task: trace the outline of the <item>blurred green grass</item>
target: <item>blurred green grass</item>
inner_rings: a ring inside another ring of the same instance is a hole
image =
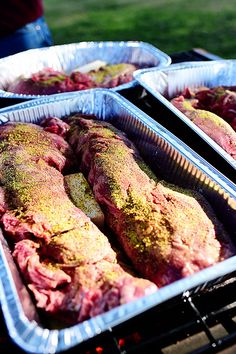
[[[84,41],[105,41],[138,40],[150,43],[169,54],[200,47],[224,58],[236,58],[236,0],[130,0],[45,0],[45,16],[53,36],[54,44],[60,44]]]

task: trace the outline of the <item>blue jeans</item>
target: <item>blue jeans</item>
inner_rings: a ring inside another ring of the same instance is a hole
[[[45,47],[49,46],[53,44],[51,34],[46,22],[45,21],[44,17],[41,17],[35,21],[24,26],[16,31],[12,34],[8,36],[0,38],[0,58],[1,58],[23,51],[34,48],[38,48]]]

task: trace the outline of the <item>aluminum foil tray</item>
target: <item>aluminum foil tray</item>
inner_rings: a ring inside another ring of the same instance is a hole
[[[61,96],[61,100],[50,97],[26,102],[0,110],[0,120],[3,124],[8,121],[17,121],[39,123],[44,117],[55,116],[62,118],[74,112],[94,114],[101,120],[109,121],[117,127],[127,133],[130,139],[136,144],[144,158],[158,176],[179,185],[199,190],[210,202],[234,241],[236,234],[236,186],[177,138],[119,94],[110,90],[100,89],[82,91],[72,96]],[[110,311],[73,326],[57,330],[43,327],[40,323],[39,316],[19,275],[10,253],[7,244],[1,233],[0,252],[0,289],[2,310],[10,336],[21,348],[30,353],[55,353],[67,350],[75,346],[79,349],[82,344],[88,344],[90,340],[109,331],[144,312],[188,291],[192,294],[213,285],[229,276],[236,268],[236,256],[230,258],[213,266],[199,272],[194,275],[175,282],[160,289],[155,293],[132,302],[118,307]]]
[[[0,98],[20,98],[31,99],[41,97],[40,95],[34,95],[16,94],[11,92],[7,92],[7,88],[10,83],[14,81],[20,76],[29,76],[33,73],[38,71],[46,67],[51,67],[56,70],[62,70],[68,74],[74,69],[86,64],[95,60],[102,60],[110,64],[114,64],[123,62],[137,64],[140,68],[168,66],[171,62],[171,58],[166,54],[152,45],[147,43],[138,41],[118,42],[109,42],[83,42],[52,46],[45,48],[33,49],[0,59]],[[128,83],[118,86],[112,89],[117,91],[130,88],[135,85],[135,80]]]
[[[181,119],[185,123],[200,137],[213,148],[215,152],[221,156],[229,165],[236,169],[236,161],[204,132],[192,122],[170,102],[170,99],[179,94],[187,87],[191,87],[193,88],[201,86],[213,87],[220,85],[236,85],[236,60],[225,59],[227,60],[219,60],[203,62],[188,62],[170,65],[168,68],[154,68],[137,70],[134,74],[135,79],[150,93],[160,102],[165,105],[168,109],[174,113],[177,121],[173,121],[173,125],[178,124],[178,119]]]

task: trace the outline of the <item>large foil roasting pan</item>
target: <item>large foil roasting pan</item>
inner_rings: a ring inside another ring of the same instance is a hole
[[[63,71],[69,74],[72,70],[96,60],[102,60],[109,64],[126,63],[135,64],[140,68],[168,66],[171,62],[171,58],[165,53],[148,43],[137,41],[118,41],[116,42],[108,41],[106,42],[83,42],[52,46],[44,48],[32,49],[0,59],[0,98],[5,98],[20,99],[24,100],[42,97],[42,95],[35,95],[17,94],[7,91],[7,87],[20,76],[27,77],[36,72],[46,67],[50,67],[56,70]],[[138,84],[133,79],[131,82],[117,86],[113,90],[118,91],[132,88],[134,86]]]
[[[231,168],[236,169],[236,161],[222,148],[213,140],[181,112],[169,101],[174,97],[180,94],[186,87],[195,88],[202,86],[212,87],[224,85],[227,86],[236,86],[236,60],[230,59],[219,60],[200,62],[188,62],[170,65],[168,68],[154,68],[137,70],[134,74],[135,79],[160,103],[166,107],[175,115],[176,119],[175,120],[172,116],[165,119],[170,119],[168,127],[172,126],[174,130],[182,121],[186,128],[189,127],[195,135],[197,137],[204,140],[213,150],[215,154],[221,157],[223,162],[226,162]],[[182,130],[181,136],[183,134],[184,126]]]
[[[234,241],[236,234],[236,187],[233,183],[176,137],[116,92],[103,89],[79,91],[76,95],[61,95],[60,99],[54,100],[53,96],[30,101],[0,110],[0,120],[3,124],[8,121],[16,121],[38,123],[45,117],[54,116],[61,118],[75,112],[94,114],[101,120],[109,121],[117,127],[127,133],[128,137],[136,144],[145,160],[159,177],[178,185],[198,190],[208,199]],[[56,329],[46,328],[40,324],[39,315],[18,273],[12,258],[6,241],[1,233],[0,252],[0,289],[2,310],[10,336],[17,344],[27,352],[36,354],[41,353],[55,353],[67,350],[75,346],[79,348],[95,338],[99,338],[104,334],[138,316],[143,315],[149,310],[157,308],[169,300],[182,296],[184,292],[197,293],[229,277],[236,269],[236,257],[234,256],[209,268],[203,270],[190,277],[182,279],[160,289],[155,293],[119,307],[71,327]]]

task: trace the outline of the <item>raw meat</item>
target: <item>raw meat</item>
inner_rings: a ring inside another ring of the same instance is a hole
[[[202,195],[196,192],[185,190],[158,180],[143,161],[134,145],[128,139],[125,135],[109,123],[105,122],[82,118],[78,114],[69,118],[68,122],[71,126],[71,131],[68,138],[77,155],[81,170],[87,177],[93,189],[95,197],[104,210],[105,220],[116,236],[135,267],[142,275],[154,282],[159,286],[165,285],[216,263],[232,255],[235,250],[221,224],[216,218],[211,207]]]
[[[64,177],[65,188],[67,192],[73,203],[87,215],[92,221],[94,223],[100,228],[102,228],[104,224],[104,216],[102,211],[99,205],[96,201],[94,197],[93,193],[88,183],[82,173],[76,173],[70,174]]]
[[[206,110],[214,113],[223,118],[226,122],[230,124],[233,129],[236,130],[236,86],[217,86],[210,88],[207,87],[191,89],[188,88],[184,90],[183,95],[186,98],[194,98],[196,99],[194,107],[198,109]]]
[[[21,77],[12,83],[8,86],[7,91],[19,94],[38,95],[48,95],[65,92],[87,89],[91,88],[95,86],[94,82],[85,74],[79,73],[71,77],[60,71],[53,70],[52,68],[45,68],[40,71],[31,75],[31,77],[27,78]]]
[[[73,71],[69,74],[47,67],[33,74],[29,77],[20,77],[7,87],[7,91],[19,94],[36,95],[48,95],[66,92],[77,91],[98,87],[111,88],[129,82],[133,79],[133,73],[137,68],[135,65],[123,63],[120,64],[108,65],[103,66],[97,70],[92,70],[86,73],[82,73],[78,71]]]
[[[119,305],[156,291],[157,287],[148,280],[137,278],[118,264],[117,256],[106,236],[97,228],[85,214],[72,203],[67,194],[64,185],[64,177],[61,172],[65,171],[66,166],[77,167],[73,163],[75,158],[67,142],[61,137],[46,131],[34,124],[12,123],[0,127],[0,152],[1,214],[0,223],[6,238],[11,240],[14,248],[13,255],[28,286],[34,294],[37,306],[70,324],[78,322]],[[54,119],[53,124],[59,124],[59,120]]]
[[[22,240],[16,244],[15,250],[13,254],[29,286],[35,297],[38,307],[59,319],[62,319],[65,324],[71,324],[79,322],[109,310],[115,307],[129,302],[152,293],[157,290],[155,285],[147,280],[135,277],[114,261],[103,259],[93,262],[89,259],[84,258],[84,263],[79,266],[74,266],[67,264],[54,263],[47,259],[39,262],[39,250],[38,245],[31,241],[27,240]],[[97,254],[101,248],[97,246]],[[89,255],[89,248],[87,244],[87,252]]]
[[[133,72],[138,68],[134,65],[132,64],[120,63],[122,64],[107,65],[103,67],[102,67],[98,70],[92,71],[88,73],[89,77],[95,82],[98,87],[111,88],[115,87],[122,84],[130,82],[133,78]]]
[[[171,103],[183,113],[188,118],[201,129],[230,155],[231,155],[233,159],[236,159],[236,133],[230,125],[223,119],[217,115],[209,111],[195,108],[198,103],[197,99],[185,99],[183,95],[181,95],[172,99]]]

